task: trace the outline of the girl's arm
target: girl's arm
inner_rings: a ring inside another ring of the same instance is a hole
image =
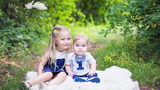
[[[68,74],[68,76],[74,77],[73,76],[74,74],[71,70],[71,65],[65,65],[65,68]]]
[[[93,63],[92,62],[90,71],[87,76],[93,76],[95,74],[96,68],[96,63]]]
[[[38,75],[42,74],[43,69],[48,60],[48,53],[45,53],[42,57],[41,61],[40,61],[38,69]]]

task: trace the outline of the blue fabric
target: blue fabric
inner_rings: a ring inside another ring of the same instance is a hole
[[[87,82],[100,83],[100,79],[98,77],[94,77],[88,80],[87,81]]]
[[[96,73],[92,76],[87,76],[88,72],[87,74],[81,76],[75,75],[73,77],[74,81],[77,82],[87,82],[100,83],[100,79],[98,78],[98,74]],[[87,78],[87,80],[80,78],[83,77]]]
[[[77,77],[73,80],[76,82],[88,82],[86,80],[81,78],[82,77]]]
[[[87,76],[88,72],[87,74],[81,76],[77,75],[75,75],[71,78],[75,79],[77,77],[85,77],[89,79],[93,77],[98,77],[98,74],[96,73],[92,76]]]
[[[82,61],[83,63],[86,59],[86,56],[84,55],[81,57],[75,56],[75,61],[77,62],[78,61]]]
[[[77,69],[78,70],[84,70],[84,67],[82,67],[82,62],[85,62],[86,58],[86,56],[84,55],[81,57],[75,56],[75,60],[79,66]]]
[[[55,68],[55,64],[53,62],[51,66],[49,63],[50,61],[49,59],[45,66],[43,70],[43,72],[52,72],[53,74],[54,75],[59,73],[60,72],[65,72],[66,74],[66,72],[65,68],[62,68],[65,62],[65,61],[64,57],[63,59],[57,59],[56,66],[56,70]],[[55,70],[54,71],[54,69],[55,69]]]

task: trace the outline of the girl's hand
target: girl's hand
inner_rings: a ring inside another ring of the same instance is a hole
[[[74,75],[74,74],[71,69],[71,65],[65,65],[65,68],[68,74],[68,76],[69,76],[73,77]]]
[[[87,76],[91,76],[95,75],[95,72],[94,71],[90,71]]]

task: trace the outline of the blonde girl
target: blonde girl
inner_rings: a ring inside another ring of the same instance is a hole
[[[56,26],[55,26],[50,37],[50,40],[48,46],[45,51],[39,64],[38,71],[38,76],[32,80],[28,82],[22,82],[22,84],[25,88],[29,88],[37,84],[39,84],[39,89],[42,89],[49,85],[58,85],[62,83],[66,78],[67,75],[64,67],[67,56],[71,49],[71,31],[67,27],[60,25]],[[47,82],[45,82],[49,80],[51,81]]]

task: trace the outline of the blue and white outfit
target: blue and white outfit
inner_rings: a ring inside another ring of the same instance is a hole
[[[73,52],[69,54],[66,62],[66,65],[71,65],[71,69],[74,74],[73,79],[76,81],[75,79],[78,77],[83,77],[87,78],[88,81],[89,79],[95,77],[99,79],[97,73],[94,74],[96,75],[91,76],[87,76],[88,72],[89,74],[90,68],[89,64],[97,63],[96,62],[96,61],[91,54],[87,52],[82,56],[76,56],[74,52]],[[82,82],[86,82],[86,79],[85,81],[83,80]]]
[[[52,72],[54,76],[55,75],[58,74],[60,72],[65,72],[66,74],[65,66],[64,68],[65,60],[65,55],[66,55],[65,51],[61,52],[60,52],[56,50],[55,55],[56,53],[56,64],[52,63],[51,65],[50,62],[51,57],[50,59],[49,57],[49,59],[45,66],[44,67],[43,72]]]

